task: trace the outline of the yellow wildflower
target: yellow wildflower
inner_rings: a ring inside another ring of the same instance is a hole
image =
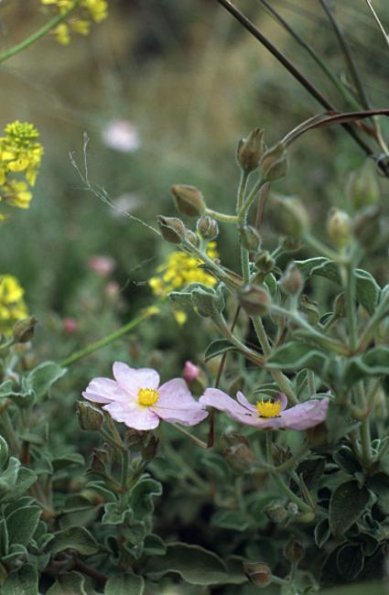
[[[7,335],[12,334],[13,327],[16,322],[27,317],[28,313],[26,305],[23,299],[24,291],[16,278],[10,275],[0,275],[0,333]]]
[[[69,19],[59,24],[53,31],[58,42],[63,45],[69,45],[71,38],[71,32],[86,36],[89,32],[91,22],[99,23],[108,17],[108,0],[79,0],[78,4],[75,0],[41,0],[41,5],[49,6],[56,8],[58,13],[62,14],[70,10],[74,7],[74,11],[69,12]]]
[[[216,285],[217,280],[209,273],[201,267],[202,261],[192,256],[180,251],[174,251],[168,257],[166,262],[157,269],[158,276],[153,277],[149,280],[149,284],[155,296],[166,297],[170,292],[179,290],[191,283],[200,283],[212,287]],[[209,242],[207,249],[207,254],[211,259],[216,259],[218,255],[215,242]]]
[[[11,206],[22,208],[28,208],[32,197],[30,189],[35,183],[43,153],[43,147],[37,140],[40,134],[35,127],[29,123],[16,121],[7,125],[5,129],[5,136],[0,137],[0,200]]]

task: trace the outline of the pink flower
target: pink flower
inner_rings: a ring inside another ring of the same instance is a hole
[[[66,334],[74,334],[78,329],[78,323],[76,319],[71,317],[65,317],[62,322],[63,325],[63,329]]]
[[[113,367],[114,380],[107,378],[96,378],[91,381],[83,394],[86,399],[103,405],[103,409],[109,413],[116,421],[125,423],[129,427],[139,430],[150,430],[159,426],[160,420],[192,426],[197,424],[207,417],[208,413],[204,409],[192,396],[184,380],[177,378],[171,380],[160,386],[160,376],[155,370],[146,368],[138,369],[131,368],[122,362],[114,362]]]
[[[190,361],[186,361],[184,365],[183,374],[183,378],[188,382],[194,381],[195,380],[199,378],[200,374],[201,371],[199,367],[194,364]]]
[[[273,401],[258,401],[255,405],[251,404],[241,392],[237,392],[237,401],[218,389],[208,388],[199,401],[202,405],[211,406],[226,413],[232,418],[242,423],[262,429],[279,429],[288,428],[298,430],[305,430],[319,424],[325,420],[330,399],[312,399],[286,409],[288,401],[286,396],[280,392]]]
[[[115,268],[116,264],[114,259],[110,257],[106,256],[99,255],[95,255],[90,258],[88,262],[89,268],[100,276],[104,278],[108,276]]]

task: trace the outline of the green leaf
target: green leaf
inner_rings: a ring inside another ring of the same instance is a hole
[[[226,511],[220,510],[215,513],[212,517],[211,522],[211,526],[217,527],[225,529],[229,529],[235,531],[245,531],[250,525],[250,519],[243,513],[239,511]]]
[[[205,352],[204,357],[204,361],[206,362],[227,352],[237,350],[228,340],[224,339],[220,339],[214,341],[209,344]]]
[[[26,467],[21,467],[19,470],[16,484],[14,487],[12,494],[12,499],[16,499],[20,497],[27,492],[28,489],[37,481],[38,477],[35,472],[30,469]]]
[[[122,574],[122,575],[114,577],[109,578],[105,586],[104,595],[143,595],[144,591],[144,579],[140,576],[132,574]]]
[[[372,275],[363,269],[355,269],[356,285],[356,297],[359,303],[366,308],[371,316],[374,312],[379,301],[381,289]],[[339,285],[342,285],[338,266],[332,261],[323,257],[318,257],[303,261],[296,261],[296,264],[303,274],[308,277],[313,275],[317,275],[326,278]]]
[[[101,521],[103,525],[117,525],[126,523],[129,524],[132,522],[134,514],[131,508],[123,509],[119,502],[109,502],[104,507],[104,513]]]
[[[4,499],[4,497],[12,491],[16,483],[18,475],[21,465],[20,461],[14,457],[11,457],[8,462],[6,469],[1,473],[0,480],[0,499]]]
[[[3,557],[3,556],[7,555],[9,550],[9,540],[6,520],[3,517],[0,521],[0,561]]]
[[[366,595],[368,592],[368,595],[383,595],[383,585],[382,581],[378,582],[363,582],[363,583],[345,586],[338,586],[332,589],[328,589],[321,591],[321,595]]]
[[[313,370],[320,375],[328,360],[328,355],[324,352],[318,350],[318,349],[306,344],[295,341],[290,341],[274,351],[273,353],[267,361],[267,367],[272,368],[281,368],[285,370],[292,370],[306,368]]]
[[[348,474],[353,475],[356,473],[361,472],[362,468],[358,461],[357,461],[353,452],[349,446],[345,445],[340,445],[339,449],[333,453],[333,457],[335,462]]]
[[[0,471],[3,470],[8,460],[9,456],[9,452],[8,445],[5,439],[1,436],[0,437]]]
[[[347,581],[354,581],[363,569],[364,563],[364,556],[362,546],[358,544],[347,544],[340,548],[337,554],[337,568],[340,575]]]
[[[25,388],[32,390],[36,398],[40,399],[47,394],[53,384],[61,378],[67,373],[67,369],[60,366],[56,362],[47,361],[38,366],[29,373],[25,380]]]
[[[38,584],[38,574],[36,569],[30,564],[24,564],[20,568],[11,572],[4,583],[1,588],[1,595],[36,595],[39,593]]]
[[[200,585],[225,584],[228,580],[228,575],[226,566],[220,558],[215,554],[199,546],[180,543],[168,544],[166,555],[161,557],[153,557],[148,560],[146,566],[146,573],[152,578],[158,578],[170,572],[178,574],[189,584]]]
[[[157,535],[151,533],[145,537],[144,542],[144,551],[145,555],[151,555],[149,556],[160,555],[165,555],[166,551],[166,545],[164,541]]]
[[[37,506],[30,506],[26,507],[20,508],[10,514],[7,518],[7,525],[10,544],[21,544],[27,546],[34,534],[39,522],[42,510]]]
[[[367,352],[360,356],[350,359],[347,365],[344,377],[344,380],[348,386],[350,386],[365,376],[372,376],[389,375],[389,348],[385,347],[376,347],[371,349]]]
[[[365,487],[360,488],[357,480],[350,480],[339,485],[332,494],[329,507],[329,523],[332,533],[337,537],[342,536],[360,517],[364,511],[369,501],[369,490]]]
[[[135,486],[131,489],[129,501],[132,509],[137,520],[141,520],[146,516],[152,514],[154,510],[154,498],[162,494],[162,484],[155,480],[145,477],[139,479]]]
[[[320,521],[316,524],[314,531],[314,540],[318,548],[322,548],[331,536],[331,532],[327,518],[325,518]]]
[[[55,533],[54,537],[47,546],[47,550],[54,555],[59,552],[69,549],[75,550],[84,555],[90,555],[96,553],[98,550],[98,545],[88,530],[82,527],[71,527]]]
[[[79,573],[74,571],[68,573],[59,575],[55,583],[47,590],[47,595],[90,595],[95,592],[89,586],[86,577]]]
[[[389,515],[389,476],[385,473],[381,472],[376,474],[369,480],[368,487],[376,494],[377,498],[377,505],[381,512],[386,515]]]

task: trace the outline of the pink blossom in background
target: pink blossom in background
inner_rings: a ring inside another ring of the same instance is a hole
[[[110,257],[101,255],[95,255],[90,258],[88,262],[89,268],[100,276],[104,278],[109,276],[115,268],[116,264],[114,259]]]
[[[66,334],[74,334],[78,329],[78,323],[76,319],[71,317],[65,317],[62,322],[63,326],[63,329]]]
[[[288,401],[286,396],[280,393],[274,401],[274,407],[279,409],[279,414],[272,416],[261,417],[259,410],[264,402],[259,402],[255,405],[251,404],[241,392],[237,392],[237,400],[232,399],[229,395],[218,389],[208,388],[199,401],[202,405],[213,407],[224,412],[233,419],[239,422],[262,429],[281,429],[286,428],[298,430],[305,430],[321,423],[325,420],[329,403],[329,399],[312,399],[286,409]]]
[[[109,281],[105,287],[105,295],[110,299],[116,299],[119,297],[120,293],[120,288],[119,284],[115,281]]]
[[[179,378],[172,379],[160,386],[160,378],[158,372],[152,369],[145,368],[139,369],[131,368],[123,362],[114,362],[113,367],[114,380],[107,378],[96,378],[91,381],[83,393],[84,398],[102,405],[102,409],[108,412],[116,421],[125,423],[129,427],[139,430],[151,430],[156,428],[162,420],[173,423],[178,423],[189,426],[196,425],[206,418],[208,414],[200,403],[193,398],[184,380]]]
[[[120,152],[129,153],[133,152],[139,149],[140,143],[139,133],[137,127],[131,122],[127,120],[114,120],[106,124],[106,125],[102,131],[102,139],[105,145],[110,148]]]
[[[194,381],[195,380],[199,378],[201,371],[199,367],[194,364],[190,361],[186,361],[184,365],[183,372],[183,378],[188,382]]]

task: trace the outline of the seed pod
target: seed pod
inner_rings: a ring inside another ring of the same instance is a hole
[[[207,215],[203,215],[197,222],[196,227],[197,231],[201,237],[205,240],[210,241],[216,239],[219,233],[219,227],[217,221],[211,217]]]
[[[184,224],[179,218],[159,216],[157,217],[158,223],[160,230],[163,239],[173,244],[181,244],[184,239],[186,235],[186,228]]]
[[[238,300],[240,305],[249,316],[262,316],[267,313],[271,302],[270,296],[263,286],[254,285],[244,287],[238,291]]]
[[[247,138],[241,139],[238,144],[237,153],[237,160],[242,170],[248,173],[250,173],[255,170],[258,166],[265,149],[264,138],[264,131],[258,128],[256,128],[250,132]]]
[[[177,184],[172,186],[171,191],[172,192],[177,210],[182,214],[191,217],[197,217],[201,215],[205,212],[206,206],[204,198],[201,192],[195,186]]]

